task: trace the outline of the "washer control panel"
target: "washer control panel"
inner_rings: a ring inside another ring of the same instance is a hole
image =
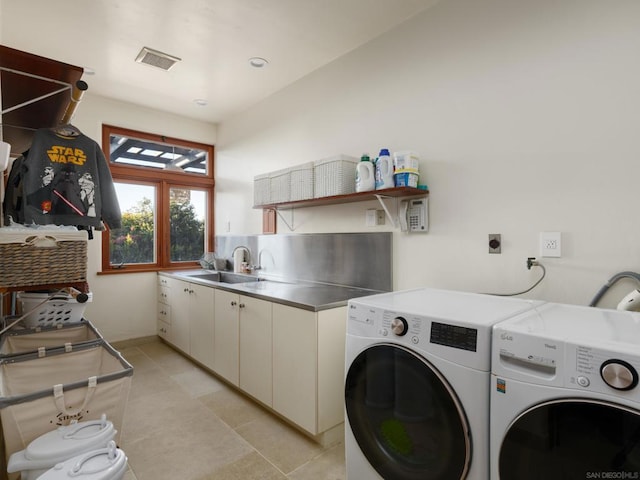
[[[349,320],[347,328],[349,334],[373,337],[389,338],[403,343],[407,342],[414,345],[423,344],[433,344],[476,353],[478,342],[478,329],[441,322],[422,316],[384,309],[379,309],[351,302],[349,306]]]
[[[429,320],[424,317],[381,308],[377,308],[353,302],[349,304],[347,330],[348,334],[367,337],[392,339],[400,343],[406,343],[417,345],[428,341],[428,330]]]

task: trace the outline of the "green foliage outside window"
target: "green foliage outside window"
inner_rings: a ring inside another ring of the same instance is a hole
[[[199,221],[196,217],[194,206],[190,203],[185,203],[171,202],[170,207],[170,258],[172,262],[181,261],[194,261],[199,259],[204,253],[204,243],[205,226],[203,221]]]
[[[112,265],[155,263],[154,237],[155,223],[152,201],[144,197],[138,204],[122,214],[122,228],[110,230],[110,261]],[[170,252],[171,261],[196,261],[204,254],[204,235],[205,227],[204,222],[197,219],[193,205],[189,203],[170,202],[170,235],[171,239]]]

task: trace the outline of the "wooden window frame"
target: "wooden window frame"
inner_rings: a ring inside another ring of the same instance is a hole
[[[199,267],[199,262],[172,262],[170,258],[170,237],[169,218],[170,204],[169,193],[171,188],[197,189],[206,191],[208,196],[206,219],[208,228],[205,234],[205,251],[213,251],[215,234],[214,229],[214,195],[215,191],[214,164],[214,146],[206,144],[104,124],[102,128],[102,148],[110,168],[114,182],[137,183],[156,186],[156,226],[155,239],[157,252],[155,263],[137,264],[126,264],[122,266],[115,266],[110,264],[110,237],[108,227],[102,234],[102,274],[134,273]],[[120,135],[183,147],[196,148],[207,152],[208,164],[206,174],[158,170],[150,168],[120,164],[115,164],[110,161],[110,135]]]

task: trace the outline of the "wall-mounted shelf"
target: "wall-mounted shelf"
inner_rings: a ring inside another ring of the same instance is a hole
[[[394,227],[399,226],[399,217],[391,213],[384,200],[391,198],[396,200],[396,211],[398,199],[412,197],[427,197],[430,191],[411,187],[395,187],[392,188],[325,197],[285,202],[263,205],[257,205],[253,207],[265,210],[274,210],[291,231],[294,231],[293,220],[293,210],[296,208],[302,208],[316,206],[336,205],[341,204],[374,200],[378,200]],[[281,210],[291,210],[291,218],[289,221],[282,215]]]
[[[254,208],[265,209],[276,209],[299,208],[317,206],[332,205],[373,200],[377,200],[380,196],[392,198],[427,196],[430,191],[409,187],[396,187],[393,188],[363,192],[310,199],[254,206]]]

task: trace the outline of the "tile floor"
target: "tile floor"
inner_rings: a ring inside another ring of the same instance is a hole
[[[124,344],[114,345],[134,367],[133,381],[123,423],[120,445],[128,457],[129,469],[123,480],[250,480],[254,479],[269,480],[342,480],[346,479],[343,443],[324,448],[284,422],[271,413],[196,365],[159,340],[130,346]]]

